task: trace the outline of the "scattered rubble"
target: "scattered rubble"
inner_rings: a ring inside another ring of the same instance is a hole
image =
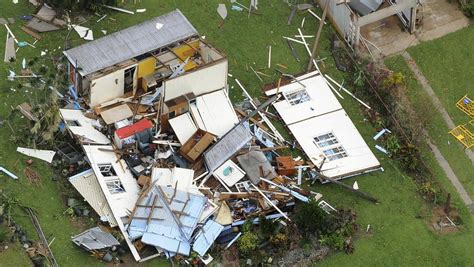
[[[282,73],[277,85],[265,85],[267,98],[262,104],[252,98],[238,79],[228,80],[228,58],[204,40],[178,9],[164,15],[95,40],[91,29],[77,25],[71,25],[81,38],[92,41],[63,52],[68,61],[71,86],[64,95],[57,93],[64,105],[58,110],[62,120],[61,129],[76,141],[77,145],[56,142],[54,151],[18,147],[18,152],[53,164],[64,164],[63,174],[91,208],[83,211],[95,210],[103,225],[118,229],[114,235],[96,226],[70,239],[106,262],[114,261],[111,251],[119,245],[127,245],[137,263],[159,256],[182,258],[197,254],[203,263],[214,260],[209,253],[214,244],[225,250],[246,236],[244,229],[246,224],[261,224],[267,220],[284,227],[291,222],[291,213],[297,202],[317,202],[319,208],[329,214],[338,212],[320,194],[301,188],[303,180],[329,182],[379,169],[380,165],[339,103],[335,95],[341,90],[353,95],[341,85],[318,71],[299,76]],[[40,37],[32,28],[40,32],[63,27],[53,11],[44,5],[23,30],[34,37]],[[279,119],[289,128],[308,160],[281,155],[277,151],[295,145],[284,138],[270,120]],[[247,99],[234,107],[228,93],[230,82],[235,82]],[[301,61],[292,43],[303,44],[309,52],[305,38],[310,38],[299,30],[301,40],[285,37],[296,61]],[[41,186],[41,177],[30,166],[23,171],[30,183]],[[38,121],[27,102],[16,107],[29,120]],[[230,2],[254,14],[259,2],[252,0],[248,8],[235,1]],[[227,16],[226,5],[220,4],[217,10],[223,21]],[[270,44],[266,68],[272,68],[272,48]],[[71,198],[68,204],[72,215],[76,207],[75,199]],[[103,7],[130,14],[135,12],[111,6]],[[266,74],[250,67],[260,81]],[[309,9],[312,5],[295,5],[293,9]],[[16,179],[15,175],[2,168],[1,170]],[[96,14],[101,21],[107,15]],[[328,80],[340,88],[334,90]],[[46,256],[52,258],[52,252],[45,251]],[[285,70],[284,64],[273,64]],[[61,163],[52,160],[56,154]],[[12,79],[19,77],[12,71]],[[147,42],[134,42],[140,38]]]

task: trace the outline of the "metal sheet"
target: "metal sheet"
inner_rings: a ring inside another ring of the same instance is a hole
[[[242,124],[240,123],[235,126],[216,143],[204,153],[205,164],[210,172],[212,172],[222,165],[226,161],[235,154],[247,143],[252,139],[252,136],[247,128]]]
[[[201,230],[197,235],[193,244],[193,250],[197,252],[200,256],[204,256],[209,249],[217,238],[223,229],[224,227],[218,223],[212,220],[208,220]]]
[[[133,112],[132,111],[127,104],[125,104],[118,106],[101,112],[101,114],[100,114],[102,118],[108,125],[129,118],[133,116]]]
[[[90,251],[93,250],[98,250],[120,245],[117,239],[111,234],[102,230],[102,229],[98,227],[94,227],[85,231],[82,233],[71,238],[73,242],[79,246],[83,247]]]
[[[83,76],[146,53],[198,34],[197,30],[190,23],[180,10],[176,9],[174,11],[103,37],[94,41],[68,50],[63,52],[72,64],[76,64],[79,71]],[[157,23],[164,25],[159,29],[156,28]]]

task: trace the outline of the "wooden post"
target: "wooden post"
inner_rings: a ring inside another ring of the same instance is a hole
[[[448,193],[446,202],[444,212],[445,210],[445,212],[448,216],[450,212],[450,209],[451,195],[452,194]]]
[[[325,6],[323,12],[315,39],[310,57],[310,59],[307,66],[307,72],[310,72],[312,68],[313,62],[319,43],[320,38],[322,31],[327,12],[329,8],[329,4],[331,0],[326,0]]]
[[[366,199],[375,203],[380,203],[377,199],[362,191],[353,189],[352,187],[345,184],[337,180],[324,176],[323,176],[320,174],[323,178],[331,182],[357,194],[361,196]]]

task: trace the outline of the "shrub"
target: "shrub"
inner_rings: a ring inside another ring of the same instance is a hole
[[[245,232],[238,240],[237,244],[239,250],[241,254],[247,255],[254,251],[257,247],[258,243],[258,236],[255,234],[251,232]]]
[[[474,1],[472,0],[467,0],[464,6],[463,7],[464,14],[468,17],[474,17]]]
[[[274,247],[281,248],[285,248],[287,244],[288,238],[286,234],[282,233],[278,233],[270,237],[270,242]]]
[[[340,251],[344,250],[345,240],[345,238],[343,234],[341,233],[332,233],[334,234],[324,235],[323,235],[319,241],[320,241],[321,245],[327,246],[335,250]]]
[[[276,223],[271,220],[266,219],[266,217],[262,215],[262,216],[259,217],[259,224],[260,232],[261,236],[265,239],[270,237],[276,230]]]
[[[401,147],[401,146],[398,141],[397,137],[393,135],[391,135],[387,138],[386,143],[386,147],[388,151],[392,154],[396,154],[400,151]]]
[[[321,234],[326,234],[330,232],[332,223],[332,218],[319,207],[316,201],[311,201],[308,203],[304,203],[299,205],[294,215],[296,223],[300,231],[306,234],[310,234],[313,233],[318,235]]]
[[[2,243],[8,239],[8,232],[4,227],[0,227],[0,243]]]

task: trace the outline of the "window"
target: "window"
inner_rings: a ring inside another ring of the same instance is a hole
[[[346,157],[348,156],[347,153],[334,134],[334,133],[330,132],[329,133],[317,136],[314,139],[315,144],[322,150],[327,160],[331,161],[334,160]]]
[[[113,167],[110,163],[106,164],[98,164],[98,167],[101,173],[104,177],[117,176],[117,175]]]
[[[106,183],[108,189],[111,194],[115,194],[125,192],[125,190],[122,184],[119,179],[116,179],[108,181]]]
[[[69,126],[81,126],[79,122],[80,121],[74,120],[66,120],[66,124]]]
[[[337,139],[332,132],[330,133],[315,137],[314,139],[316,143],[320,148],[330,146],[339,143]]]
[[[323,150],[323,152],[328,160],[330,161],[342,158],[347,157],[347,154],[343,147],[339,145],[333,148]]]
[[[290,104],[291,105],[295,105],[306,102],[311,100],[311,99],[306,90],[307,89],[302,88],[288,93],[286,93],[284,94],[286,99]]]

